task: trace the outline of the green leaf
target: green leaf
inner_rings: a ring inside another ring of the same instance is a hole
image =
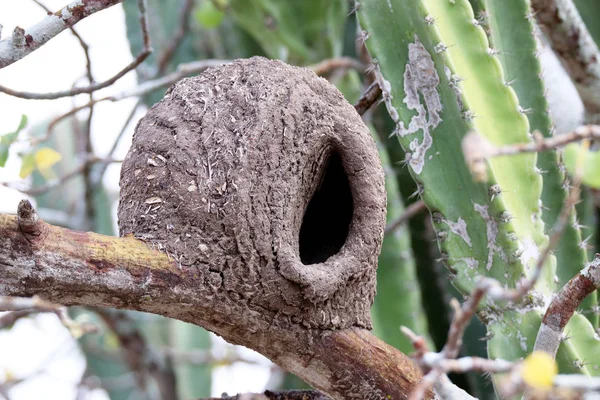
[[[200,24],[206,28],[210,29],[218,27],[222,22],[224,18],[225,14],[221,11],[215,7],[213,3],[209,1],[204,1],[198,9],[195,14],[196,19]]]
[[[27,153],[22,156],[22,163],[20,171],[19,176],[23,179],[29,176],[35,169],[35,155],[32,153]]]
[[[26,115],[22,115],[22,117],[18,127],[16,131],[11,133],[6,134],[0,137],[0,167],[4,167],[8,158],[10,146],[15,142],[21,130],[25,128],[28,120]]]
[[[588,150],[579,144],[575,143],[571,143],[565,147],[563,157],[566,168],[572,174],[580,173],[584,184],[593,188],[600,188],[600,152],[594,152]],[[576,170],[580,167],[580,171]]]

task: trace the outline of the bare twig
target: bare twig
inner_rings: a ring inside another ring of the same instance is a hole
[[[146,382],[146,375],[150,375],[155,381],[161,394],[160,398],[166,400],[173,400],[177,399],[176,385],[176,379],[168,358],[162,358],[150,348],[135,323],[124,311],[105,308],[94,308],[93,311],[96,312],[116,336],[122,349],[122,355],[130,370],[136,374],[136,381],[141,390],[145,391],[147,387]]]
[[[0,329],[2,329],[11,326],[20,319],[28,316],[39,311],[31,310],[20,310],[16,311],[13,311],[0,316]]]
[[[58,99],[58,98],[75,96],[75,95],[94,92],[112,85],[127,73],[133,70],[145,60],[152,52],[148,27],[148,20],[146,6],[146,0],[138,0],[138,5],[140,12],[140,23],[142,30],[144,48],[136,57],[133,61],[108,80],[98,83],[92,83],[88,86],[75,88],[58,92],[42,93],[38,93],[18,91],[0,85],[0,91],[12,96],[26,99],[49,100]],[[104,2],[116,4],[123,0],[104,0]],[[100,0],[92,3],[82,3],[87,4],[103,3]],[[4,41],[0,42],[0,57],[2,53],[2,49],[1,45]],[[80,4],[80,2],[75,2],[71,4]],[[1,67],[1,59],[0,61],[0,69]]]
[[[531,276],[515,289],[503,289],[498,282],[489,278],[483,278],[479,283],[493,299],[502,300],[514,301],[521,298],[532,289],[541,275],[544,265],[549,256],[560,240],[567,224],[573,208],[579,199],[579,180],[572,187],[554,227],[548,243],[537,260],[535,268]]]
[[[559,292],[554,296],[544,315],[536,340],[534,350],[538,350],[546,352],[555,357],[559,346],[564,329],[578,307],[585,298],[600,287],[600,254],[596,254],[593,260],[581,271],[561,288]]]
[[[579,14],[575,5],[572,0],[532,0],[531,4],[534,14],[553,49],[560,59],[567,72],[574,81],[588,113],[595,114],[600,111],[600,97],[599,93],[600,85],[600,52]]]
[[[22,193],[31,196],[35,196],[43,194],[48,191],[53,189],[78,176],[87,167],[91,165],[98,164],[107,165],[113,163],[119,163],[122,161],[110,158],[105,159],[91,156],[86,160],[72,170],[57,178],[48,182],[40,187],[28,188],[22,188],[16,187],[8,183],[2,183],[3,186],[12,188],[18,190]]]
[[[132,108],[132,109],[116,138],[114,139],[113,144],[106,157],[106,159],[112,159],[116,151],[117,147],[125,133],[128,127],[132,121],[141,103],[140,98]],[[100,185],[108,167],[109,163],[102,163],[98,167],[97,171],[94,175],[93,179],[94,185]]]
[[[397,230],[401,226],[409,220],[426,209],[425,203],[421,199],[407,206],[403,214],[393,221],[388,224],[385,229],[385,234],[389,234]]]
[[[171,39],[171,41],[157,58],[157,75],[160,75],[164,73],[170,61],[183,40],[189,28],[190,13],[194,4],[195,0],[186,0],[180,12],[179,21],[176,25],[178,29]]]
[[[37,296],[29,297],[31,298],[21,297],[0,296],[0,311],[12,311],[16,312],[26,310],[32,312],[52,312],[59,318],[63,325],[69,329],[76,337],[86,333],[92,333],[97,332],[98,329],[96,325],[85,323],[78,323],[72,320],[68,315],[65,308],[63,306],[49,302],[43,300]]]
[[[166,347],[162,349],[162,353],[166,355],[176,364],[210,365],[208,364],[230,365],[237,362],[249,364],[257,364],[257,362],[233,352],[222,357],[215,357],[210,350],[192,349],[179,350],[171,347]]]
[[[556,375],[554,379],[554,385],[557,387],[561,387],[591,392],[596,392],[600,391],[600,377],[592,377],[584,375],[570,374],[566,375]]]
[[[519,143],[496,147],[476,132],[469,133],[463,140],[463,142],[476,144],[473,146],[466,145],[470,149],[476,147],[475,154],[464,154],[468,160],[477,161],[487,158],[514,155],[522,153],[535,152],[540,152],[559,148],[571,143],[587,139],[600,139],[600,125],[584,125],[577,128],[571,132],[547,138],[535,131],[533,142]]]
[[[365,69],[364,68],[361,62],[353,58],[349,57],[341,57],[337,58],[332,58],[323,60],[320,62],[307,67],[312,70],[318,75],[323,75],[333,70],[340,69],[354,69],[361,72]]]
[[[90,53],[89,52],[89,45],[85,42],[81,36],[73,26],[69,26],[69,28],[74,37],[79,41],[80,46],[83,50],[86,61],[86,72],[90,85],[93,81]],[[38,0],[31,0],[37,4],[49,14],[47,15],[53,15],[52,11],[46,6]]]
[[[370,83],[370,85],[362,95],[354,106],[359,115],[363,115],[378,99],[381,95],[381,88],[377,82]]]
[[[452,299],[451,304],[455,311],[453,320],[450,327],[446,344],[442,350],[442,354],[447,358],[456,358],[459,352],[466,327],[475,313],[485,293],[485,289],[480,287],[476,287],[469,298],[461,307],[456,299]]]
[[[100,0],[84,2],[78,0],[73,2],[53,14],[47,16],[37,24],[27,30],[16,26],[11,37],[0,41],[0,69],[1,69],[23,58],[39,48],[61,32],[94,13],[108,8],[123,1],[124,0]]]
[[[430,351],[424,338],[416,334],[409,329],[403,326],[401,330],[411,341],[416,352],[413,356],[415,360],[425,375],[418,385],[414,388],[409,397],[410,400],[418,400],[422,399],[424,394],[429,388],[434,387],[435,391],[443,399],[451,399],[474,400],[474,398],[452,383],[449,379],[446,374],[450,372],[460,372],[462,373],[470,371],[503,372],[512,369],[512,363],[502,360],[491,360],[474,357],[467,357],[459,359],[454,359],[448,358],[448,353],[443,352],[437,353]]]
[[[108,97],[109,100],[116,101],[129,97],[140,96],[150,93],[158,89],[169,86],[181,79],[189,75],[201,72],[208,68],[230,63],[230,60],[201,60],[183,64],[180,64],[174,72],[156,79],[144,82],[136,87],[122,92],[113,96]]]

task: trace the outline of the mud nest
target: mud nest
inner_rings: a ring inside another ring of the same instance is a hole
[[[360,117],[336,88],[309,70],[255,57],[208,70],[200,75],[177,82],[137,125],[131,148],[123,164],[121,176],[121,197],[118,212],[121,235],[131,234],[170,254],[184,274],[194,278],[206,298],[236,313],[247,309],[246,319],[256,313],[311,328],[334,329],[352,326],[371,327],[370,310],[375,292],[376,266],[385,224],[385,195],[383,174],[374,142]]]

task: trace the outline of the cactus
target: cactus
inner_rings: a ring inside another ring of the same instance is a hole
[[[343,0],[332,0],[325,2],[318,0],[291,1],[285,2],[274,0],[232,0],[229,5],[232,15],[236,22],[258,41],[269,57],[281,59],[285,61],[301,65],[320,61],[325,53],[330,57],[341,55],[343,33],[347,11],[347,2]]]
[[[517,94],[520,108],[528,118],[531,132],[539,132],[545,137],[552,136],[552,123],[550,118],[542,80],[540,63],[536,56],[537,46],[534,34],[533,15],[527,1],[519,0],[509,0],[502,2],[485,0],[484,9],[485,23],[489,30],[491,42],[502,65],[506,80]],[[559,158],[557,152],[549,151],[538,154],[537,167],[543,178],[542,205],[542,216],[547,234],[555,225],[561,209],[566,200],[565,177],[559,165]],[[564,228],[563,237],[555,251],[557,262],[561,267],[557,269],[558,287],[561,287],[573,277],[588,260],[585,249],[580,246],[582,235],[575,221],[574,212],[569,218],[569,224]],[[596,294],[592,294],[582,305],[584,309],[590,309],[597,303]],[[593,324],[597,324],[597,314],[588,314]],[[513,56],[515,47],[519,49],[519,57]]]
[[[401,227],[396,230],[387,234],[384,239],[378,265],[377,280],[377,295],[372,310],[372,315],[374,322],[374,333],[386,342],[407,353],[412,349],[412,344],[408,338],[398,334],[400,326],[406,326],[418,332],[423,332],[429,343],[428,327],[422,307],[420,286],[416,276],[416,270],[414,258],[410,244],[410,236],[406,227]],[[391,167],[387,150],[378,142],[380,156],[386,174],[387,208],[387,217],[388,223],[399,217],[404,211],[404,206],[398,187],[395,171]]]
[[[396,123],[395,134],[407,153],[407,163],[419,187],[421,196],[430,210],[445,263],[453,274],[453,284],[464,293],[471,293],[477,276],[491,277],[508,287],[516,287],[523,276],[529,276],[540,253],[548,244],[547,234],[554,224],[565,198],[562,175],[554,152],[488,159],[487,171],[474,180],[460,148],[464,136],[474,129],[495,146],[531,142],[530,132],[533,128],[548,136],[551,131],[532,31],[528,1],[473,1],[481,13],[477,18],[467,0],[387,1],[363,0],[355,5],[363,39],[373,59],[373,65],[389,114]],[[488,352],[491,358],[519,359],[530,353],[546,306],[552,294],[581,269],[586,261],[585,251],[580,248],[581,235],[573,217],[556,255],[548,257],[534,290],[520,303],[507,308],[489,301],[480,305],[479,316],[488,327]],[[596,371],[581,361],[590,359],[582,351],[593,339],[595,315],[588,319],[576,313],[567,327],[583,334],[562,343],[557,357],[561,371],[597,375]],[[594,296],[585,304],[590,307],[597,303]]]

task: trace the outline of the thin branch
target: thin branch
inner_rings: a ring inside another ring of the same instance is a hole
[[[89,82],[89,83],[93,83],[93,79],[90,54],[89,49],[89,45],[85,42],[81,36],[73,26],[68,26],[72,34],[79,42],[80,46],[83,50],[86,61],[86,72]],[[48,15],[53,15],[52,11],[46,6],[38,0],[31,0],[38,5],[48,13]]]
[[[546,261],[555,247],[559,242],[568,223],[568,219],[575,205],[579,199],[579,180],[577,180],[570,191],[568,195],[550,236],[548,244],[544,249],[538,258],[536,264],[533,274],[515,289],[503,289],[498,282],[489,278],[483,278],[478,284],[487,291],[490,296],[497,300],[502,300],[515,301],[521,298],[534,287],[541,274]]]
[[[465,156],[469,162],[477,162],[487,158],[515,155],[523,153],[540,152],[559,148],[571,143],[580,141],[586,139],[600,139],[600,125],[584,125],[577,128],[571,132],[546,138],[537,132],[535,132],[533,141],[525,143],[519,143],[497,147],[488,142],[485,138],[476,132],[472,132],[465,136],[463,140],[463,147],[474,151],[465,152]]]
[[[168,359],[161,357],[149,347],[142,334],[136,326],[134,321],[123,311],[98,307],[93,309],[112,331],[118,339],[121,349],[121,353],[130,370],[135,373],[137,386],[144,391],[147,389],[146,380],[146,375],[150,375],[154,379],[159,389],[161,400],[177,400],[176,381],[175,375]]]
[[[0,41],[0,69],[1,69],[23,58],[39,48],[53,38],[66,29],[74,25],[83,19],[97,12],[108,8],[123,1],[124,0],[106,0],[84,1],[76,0],[53,14],[47,16],[37,24],[27,30],[16,26],[11,37]]]
[[[159,78],[147,81],[133,88],[121,92],[114,95],[96,99],[85,104],[74,108],[51,121],[44,136],[33,140],[33,144],[44,142],[50,138],[56,125],[64,119],[69,117],[85,109],[92,107],[99,102],[108,101],[116,102],[131,97],[141,97],[154,91],[171,85],[183,78],[193,74],[199,73],[209,68],[226,64],[231,62],[231,60],[225,60],[209,59],[180,64],[174,72]],[[306,68],[317,70],[320,68],[320,63]]]
[[[128,127],[132,121],[141,103],[141,99],[138,99],[129,114],[126,120],[114,141],[105,159],[112,159],[122,138],[126,132]],[[102,163],[97,170],[93,179],[95,185],[100,185],[102,181],[108,167],[109,163]]]
[[[122,92],[108,98],[109,100],[116,101],[129,97],[140,96],[150,93],[158,89],[172,85],[179,80],[192,74],[196,74],[205,70],[208,68],[223,65],[231,62],[231,60],[214,60],[201,60],[188,63],[180,64],[174,72],[156,79],[147,81],[131,89]]]
[[[393,221],[388,224],[385,229],[385,234],[389,234],[397,230],[401,226],[408,221],[418,214],[426,210],[426,205],[421,199],[407,206],[403,214]]]
[[[439,353],[431,352],[425,339],[411,331],[408,327],[402,326],[401,330],[411,341],[416,351],[413,357],[425,375],[419,383],[409,395],[409,400],[421,400],[425,392],[433,387],[438,395],[443,399],[470,400],[476,399],[452,383],[446,374],[449,372],[467,372],[473,370],[482,370],[486,368],[500,371],[499,370],[506,365],[498,363],[507,363],[500,360],[488,360],[475,357],[467,357],[457,360],[449,359],[444,352]]]
[[[225,365],[230,365],[237,362],[241,362],[247,364],[258,364],[258,362],[240,355],[236,352],[232,352],[222,357],[215,357],[210,350],[194,349],[188,349],[182,350],[170,347],[166,347],[162,349],[162,353],[166,355],[176,364],[208,365],[212,364]]]
[[[381,88],[377,82],[370,83],[370,85],[362,95],[354,106],[359,115],[363,115],[378,99],[382,94]]]
[[[596,392],[600,391],[600,377],[595,377],[583,375],[573,374],[564,375],[556,375],[553,382],[556,387],[562,387],[576,390],[580,390],[588,392]]]
[[[178,29],[173,36],[170,43],[166,46],[162,52],[157,58],[157,75],[162,75],[165,71],[169,62],[182,42],[189,29],[190,14],[192,10],[195,0],[186,0],[180,12],[179,21],[176,25]]]
[[[46,301],[43,300],[37,296],[29,297],[22,297],[0,296],[0,311],[10,311],[19,312],[25,310],[31,313],[36,312],[52,312],[60,319],[61,323],[71,331],[74,336],[80,336],[87,333],[94,333],[98,331],[98,329],[96,325],[85,323],[78,323],[72,320],[68,315],[65,308],[63,306]]]
[[[32,310],[28,310],[24,309],[24,310],[13,311],[0,316],[0,329],[6,328],[15,324],[18,320],[22,318],[27,317],[33,313],[38,313],[41,311]]]
[[[75,95],[94,92],[112,85],[129,72],[133,70],[145,60],[152,52],[148,30],[148,19],[146,7],[146,0],[138,0],[138,5],[140,12],[140,24],[142,29],[143,41],[144,47],[134,60],[112,77],[103,82],[97,83],[92,83],[88,86],[75,88],[58,92],[40,93],[17,91],[0,85],[0,91],[12,96],[25,99],[48,100],[58,99],[58,98],[75,96]],[[106,2],[112,2],[115,4],[123,0],[103,0]],[[81,4],[78,1],[71,4]],[[99,3],[100,0],[91,4]],[[1,53],[1,45],[0,47],[0,55]]]
[[[600,97],[599,93],[600,85],[600,52],[572,0],[532,0],[531,4],[536,18],[549,41],[554,51],[558,56],[567,72],[574,81],[588,113],[595,114],[600,111]]]
[[[320,62],[307,67],[312,70],[318,75],[323,75],[337,69],[354,69],[360,72],[364,71],[364,67],[361,62],[353,58],[349,57],[341,57],[337,58],[332,58],[323,60]]]
[[[461,307],[456,299],[452,299],[451,305],[454,309],[454,316],[451,323],[446,343],[441,353],[447,358],[457,358],[462,342],[466,327],[475,313],[485,293],[485,289],[478,287],[476,287],[469,298]]]
[[[559,292],[554,296],[544,315],[536,340],[534,350],[538,350],[543,351],[555,357],[562,338],[563,330],[583,300],[590,294],[600,287],[600,254],[596,254],[593,260],[582,270],[561,288]]]
[[[72,170],[59,177],[56,179],[52,180],[41,186],[32,188],[19,188],[7,183],[1,183],[3,186],[18,190],[22,193],[31,196],[35,196],[43,194],[50,190],[51,190],[62,185],[66,182],[76,177],[84,171],[84,169],[92,165],[97,164],[107,165],[113,163],[119,163],[123,161],[110,158],[104,159],[96,157],[90,157]]]

